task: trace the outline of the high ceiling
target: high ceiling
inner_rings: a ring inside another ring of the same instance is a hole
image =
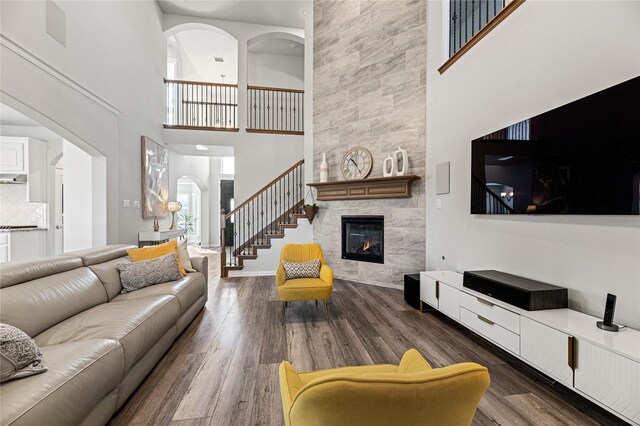
[[[277,26],[304,29],[304,11],[312,6],[312,0],[216,0],[211,1],[201,0],[157,0],[162,11],[166,13],[234,21],[273,26]]]

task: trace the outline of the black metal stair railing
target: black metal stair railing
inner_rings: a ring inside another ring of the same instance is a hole
[[[227,214],[223,209],[223,216],[221,220],[221,242],[222,248],[221,255],[222,277],[227,276],[228,269],[240,269],[243,259],[251,259],[257,257],[256,249],[262,246],[268,246],[270,238],[283,236],[284,228],[291,227],[296,223],[294,215],[301,214],[304,200],[304,160],[301,160],[281,174]],[[232,232],[232,243],[229,247],[225,243],[225,232]],[[226,223],[232,224],[231,229],[226,229]]]
[[[477,33],[495,16],[505,7],[507,1],[503,0],[449,0],[449,56],[453,56],[463,45]]]

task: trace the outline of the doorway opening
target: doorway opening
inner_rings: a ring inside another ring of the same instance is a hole
[[[177,186],[177,199],[182,205],[182,210],[178,218],[178,227],[185,230],[185,234],[188,238],[189,244],[202,245],[202,193],[199,187],[191,178],[185,176],[178,179]]]

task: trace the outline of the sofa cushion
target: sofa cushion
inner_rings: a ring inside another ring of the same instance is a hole
[[[76,257],[61,256],[25,262],[12,262],[4,263],[0,269],[0,288],[3,288],[44,277],[78,268],[82,266],[82,260]]]
[[[123,244],[111,245],[97,248],[93,248],[70,252],[66,253],[67,256],[72,256],[80,258],[82,261],[84,266],[89,266],[110,261],[111,260],[127,256],[127,250],[134,248],[137,246]]]
[[[2,424],[29,425],[65,425],[78,424],[90,413],[94,406],[117,387],[123,376],[123,363],[122,350],[119,344],[112,340],[89,340],[42,347],[43,356],[49,369],[45,373],[3,383],[0,389],[0,399],[2,403]]]
[[[1,373],[0,382],[3,382],[45,372],[47,368],[42,362],[42,355],[39,349],[33,340],[25,333],[17,328],[0,322],[0,366]]]
[[[193,268],[188,250],[188,239],[184,238],[177,241],[177,250],[180,261],[183,267],[186,272],[195,272],[197,271]]]
[[[96,275],[104,286],[108,296],[108,299],[111,300],[122,292],[122,288],[121,281],[119,272],[117,268],[117,265],[131,262],[127,256],[110,260],[106,262],[90,265],[89,267]]]
[[[171,295],[176,296],[179,302],[182,314],[188,310],[199,298],[205,294],[206,290],[206,283],[203,274],[199,273],[189,273],[187,276],[177,281],[173,281],[146,287],[137,291],[119,295],[113,299],[114,302],[119,301],[137,299],[150,296],[154,296]]]
[[[161,338],[170,327],[174,326],[181,313],[179,302],[175,296],[151,296],[138,299],[114,301],[96,306],[64,321],[36,336],[35,341],[40,347],[60,343],[96,339],[111,339],[119,341],[123,348],[126,372]]]
[[[173,240],[163,244],[141,248],[135,248],[127,250],[127,252],[132,262],[136,262],[140,261],[153,259],[172,253],[178,254],[177,249],[177,242]],[[178,257],[178,264],[182,275],[186,277],[186,273]]]
[[[320,274],[320,270],[321,264],[319,259],[316,259],[305,262],[290,262],[282,259],[282,263],[286,273],[287,280],[302,278],[319,278]]]
[[[123,288],[122,293],[127,293],[139,290],[152,285],[164,283],[181,279],[182,275],[179,268],[178,257],[176,253],[172,253],[153,259],[136,262],[119,264],[117,267],[120,272],[121,283]]]
[[[73,316],[97,305],[107,302],[107,294],[104,287],[93,272],[84,266],[64,272],[36,279],[6,288],[0,289],[0,321],[17,327],[32,337]]]

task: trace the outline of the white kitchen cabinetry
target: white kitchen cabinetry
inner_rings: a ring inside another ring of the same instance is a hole
[[[27,174],[27,201],[32,202],[46,202],[46,177],[47,171],[46,150],[46,143],[32,138],[24,137],[18,137],[2,136],[0,139],[0,174],[11,175]]]
[[[7,262],[11,260],[10,255],[10,233],[0,233],[0,262]]]
[[[640,331],[625,328],[616,333],[606,332],[595,327],[598,318],[569,309],[527,311],[465,287],[462,274],[451,271],[421,271],[420,299],[516,357],[626,421],[640,426]]]
[[[37,231],[17,232],[10,232],[10,261],[24,261],[45,256],[46,240],[46,230],[35,230]]]
[[[573,386],[573,372],[572,367],[574,360],[574,337],[566,334],[527,318],[523,317],[521,320],[521,356],[546,374],[569,387]]]
[[[27,173],[27,154],[28,138],[20,137],[12,137],[2,136],[0,139],[0,174],[23,174]]]

